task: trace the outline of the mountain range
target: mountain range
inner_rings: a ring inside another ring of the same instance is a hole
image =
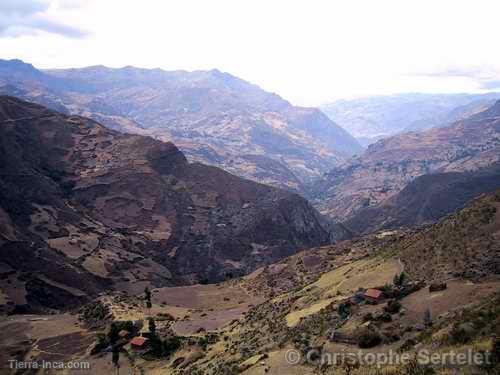
[[[314,186],[311,197],[321,212],[341,221],[348,220],[362,209],[376,206],[398,193],[417,177],[430,174],[449,172],[470,172],[489,167],[500,160],[500,100],[485,110],[445,127],[440,127],[418,132],[409,132],[396,135],[379,141],[369,146],[361,156],[354,157],[326,174],[324,179]]]
[[[365,147],[379,140],[402,132],[413,131],[421,131],[436,127],[442,127],[481,111],[494,104],[496,100],[500,99],[500,93],[492,93],[483,94],[424,94],[420,93],[408,94],[399,94],[387,96],[374,96],[349,100],[344,99],[322,105],[321,110],[334,121],[344,128],[357,138]]]
[[[351,218],[345,221],[345,225],[357,233],[369,233],[402,227],[410,228],[436,222],[441,218],[462,208],[470,201],[476,197],[486,193],[490,193],[500,188],[500,163],[496,163],[490,166],[474,171],[433,173],[420,176],[411,181],[398,193],[375,206],[362,209]]]
[[[144,136],[119,133],[84,117],[63,114],[13,97],[1,96],[0,101],[0,240],[1,289],[12,308],[57,308],[86,298],[106,289],[133,291],[142,290],[145,283],[159,286],[214,281],[246,273],[261,265],[277,260],[298,250],[329,243],[339,234],[301,197],[287,191],[245,180],[214,167],[189,162],[175,145]]]
[[[19,60],[0,60],[0,93],[12,95],[43,105],[61,112],[89,117],[113,129],[128,133],[147,135],[163,140],[174,142],[189,159],[220,167],[234,174],[263,183],[302,192],[304,184],[320,176],[348,157],[360,152],[362,148],[352,136],[317,109],[293,106],[282,98],[234,76],[217,70],[203,71],[166,71],[159,69],[142,69],[128,66],[118,69],[96,66],[78,69],[40,70]]]
[[[497,355],[494,367],[460,366],[464,373],[499,373],[500,309],[500,101],[494,95],[441,97],[409,96],[398,99],[387,112],[387,123],[364,129],[363,120],[352,125],[382,137],[363,151],[356,140],[317,109],[298,107],[243,80],[217,70],[194,72],[96,66],[78,69],[40,70],[18,60],[0,60],[0,91],[11,95],[0,95],[0,315],[10,315],[0,319],[0,365],[13,360],[52,363],[88,363],[95,374],[117,373],[219,375],[372,373],[373,365],[337,363],[318,366],[317,355],[354,352],[405,353],[415,358],[422,350],[445,353],[457,350]],[[412,363],[391,365],[390,375],[452,373],[457,366]]]

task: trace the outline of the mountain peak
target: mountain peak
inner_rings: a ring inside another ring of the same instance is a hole
[[[0,71],[12,73],[41,73],[31,64],[23,61],[19,59],[14,59],[8,60],[0,59]]]

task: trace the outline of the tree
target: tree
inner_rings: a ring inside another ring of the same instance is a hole
[[[93,348],[92,349],[91,354],[97,354],[108,346],[108,340],[105,334],[101,333],[98,333],[96,337],[96,342]]]
[[[433,324],[432,319],[431,312],[429,308],[427,308],[424,313],[424,318],[423,318],[425,327],[426,326],[427,327],[433,326],[431,325]]]
[[[401,304],[399,301],[395,300],[390,300],[385,308],[385,311],[391,314],[394,314],[399,312],[401,308]]]
[[[151,309],[152,305],[151,300],[151,292],[148,287],[145,287],[144,294],[145,292],[145,296],[146,306],[148,310]]]
[[[351,313],[350,305],[346,303],[340,303],[338,307],[338,313],[339,317],[343,320],[349,317]]]
[[[149,318],[148,323],[148,327],[150,332],[152,336],[156,336],[156,327],[155,322],[153,318]]]
[[[405,273],[403,272],[399,275],[395,274],[393,281],[394,286],[400,287],[404,286],[405,283],[407,278]]]
[[[120,369],[119,362],[119,347],[118,345],[114,345],[113,347],[112,354],[112,362],[114,366],[116,369],[116,373],[119,375],[119,367]]]
[[[113,345],[118,341],[119,337],[119,333],[120,329],[118,325],[117,324],[113,322],[110,327],[110,329],[108,333],[108,338],[111,345]]]

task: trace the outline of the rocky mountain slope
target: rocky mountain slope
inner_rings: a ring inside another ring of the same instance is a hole
[[[500,160],[500,100],[490,108],[446,127],[431,129],[424,132],[409,132],[381,140],[371,146],[361,155],[332,170],[313,188],[315,201],[321,211],[341,220],[347,220],[364,208],[377,205],[401,191],[406,185],[418,176],[433,173],[473,171],[490,166]]]
[[[214,168],[195,165],[193,170],[174,146],[143,137],[118,134],[81,117],[65,116],[10,98],[3,98],[0,113],[2,117],[1,160],[18,163],[16,180],[2,179],[2,188],[10,194],[0,202],[3,209],[0,251],[2,270],[1,288],[3,298],[11,302],[26,290],[29,302],[43,299],[57,306],[55,298],[65,291],[70,296],[85,285],[95,285],[99,291],[105,281],[117,289],[99,296],[80,310],[80,322],[74,314],[46,315],[35,318],[31,315],[17,315],[0,322],[5,338],[0,341],[2,359],[15,358],[36,360],[87,361],[95,373],[112,373],[111,322],[129,329],[129,336],[118,339],[120,370],[129,372],[214,375],[237,374],[369,374],[374,365],[350,361],[318,363],[318,355],[331,353],[373,353],[382,354],[407,353],[412,359],[418,349],[433,352],[494,351],[499,342],[491,334],[499,332],[500,244],[500,191],[484,195],[468,203],[466,207],[434,224],[419,228],[379,232],[335,244],[306,249],[246,275],[216,284],[167,287],[157,277],[166,273],[162,259],[143,255],[153,251],[148,244],[167,235],[161,219],[155,220],[147,211],[166,217],[169,211],[159,207],[155,188],[165,186],[162,208],[179,201],[169,187],[175,187],[176,194],[190,194],[190,206],[198,209],[201,200],[190,176],[203,176],[203,168],[214,173]],[[457,366],[445,364],[423,364],[409,362],[374,369],[392,374],[452,372]],[[80,251],[88,252],[89,236],[99,235],[99,250],[89,250],[95,256],[69,261],[67,254],[76,251],[58,240],[64,231],[78,241]],[[95,278],[88,268],[110,253],[115,253],[111,276]],[[144,308],[143,284],[125,280],[142,274],[152,281],[152,307]],[[164,349],[158,352],[152,344],[143,350],[132,347],[131,339],[141,334],[159,340]],[[251,189],[264,189],[300,199],[295,195],[241,180],[218,171]],[[22,205],[20,196],[27,196],[39,205],[50,206],[42,215],[34,209]],[[364,297],[368,288],[378,288],[383,296],[375,305]],[[459,368],[468,373],[487,373],[485,368],[469,363]],[[221,193],[216,202],[236,201],[240,190],[233,187],[231,198]],[[54,266],[52,273],[42,273],[35,265],[44,261]],[[130,155],[132,159],[142,184],[136,184],[129,168]],[[153,335],[142,326],[151,317],[155,322]],[[436,282],[446,284],[443,290],[432,292],[429,287]],[[144,202],[140,209],[125,202],[125,198]],[[6,189],[22,175],[30,181]],[[117,195],[125,184],[135,193]],[[143,258],[126,263],[123,258],[128,254]],[[2,177],[15,173],[1,164]],[[267,222],[274,238],[282,232]],[[63,275],[74,275],[77,279],[70,286]],[[150,201],[145,201],[141,191],[147,186]],[[168,241],[154,251],[168,252]],[[495,362],[490,373],[498,373],[499,362]],[[11,121],[12,115],[21,116],[26,120]],[[28,236],[30,240],[21,241],[13,236]],[[140,228],[131,227],[131,215]],[[428,309],[431,321],[427,325],[425,318]],[[251,208],[243,203],[241,211]]]
[[[486,94],[402,94],[387,96],[377,96],[348,100],[340,100],[324,105],[320,108],[334,121],[347,130],[366,146],[382,138],[394,135],[404,131],[419,131],[437,127],[442,127],[469,116],[490,106],[500,97],[500,93],[490,93]]]
[[[12,308],[61,307],[108,288],[131,291],[143,290],[144,285],[170,285],[223,279],[228,273],[235,275],[248,272],[260,265],[289,255],[301,249],[328,243],[336,236],[307,201],[295,194],[239,178],[217,168],[194,163],[190,164],[176,146],[148,137],[124,134],[108,129],[89,119],[77,116],[69,116],[12,97],[2,96],[0,102],[0,246],[1,293],[5,303]]]
[[[483,322],[493,322],[485,331],[479,323],[473,337],[486,339],[483,348],[490,348],[491,328],[498,329],[498,309],[491,309],[497,302],[500,270],[498,237],[500,233],[500,190],[469,203],[467,207],[434,225],[414,231],[383,233],[329,247],[314,249],[295,255],[284,261],[248,276],[243,285],[259,286],[254,291],[276,291],[270,299],[247,312],[240,320],[227,325],[221,333],[222,338],[213,346],[223,345],[225,350],[206,351],[210,360],[201,359],[192,366],[202,373],[218,374],[218,368],[237,368],[245,374],[271,373],[314,374],[345,373],[368,374],[373,367],[360,363],[350,368],[344,363],[321,363],[304,359],[308,352],[326,353],[353,352],[369,348],[369,352],[386,353],[389,349],[408,353],[418,342],[421,347],[447,347],[455,336],[451,329],[457,320],[464,322],[467,309],[480,305],[484,314],[491,314]],[[383,291],[384,299],[378,304],[365,303],[361,297],[367,288],[378,288]],[[427,286],[437,281],[448,281],[447,289],[440,293],[430,293]],[[433,327],[423,327],[424,310],[428,308],[432,311]],[[303,359],[290,364],[287,355],[293,349]],[[403,273],[407,276],[400,286],[394,284],[394,276]],[[379,338],[364,346],[364,339],[367,334]],[[406,374],[410,371],[401,366],[393,374]],[[388,308],[395,300],[400,305],[394,310]],[[469,338],[462,340],[461,345],[473,340]]]
[[[411,227],[434,222],[444,216],[461,208],[470,200],[484,193],[492,192],[500,188],[500,164],[496,164],[473,172],[454,172],[438,173],[423,175],[414,179],[397,194],[376,206],[363,209],[345,223],[347,227],[358,233],[369,233],[383,229],[391,229],[401,227]]]
[[[63,112],[90,117],[109,127],[123,132],[153,136],[159,139],[174,142],[189,159],[220,167],[234,174],[260,182],[301,192],[303,184],[327,171],[346,157],[361,151],[361,147],[353,137],[318,110],[313,108],[295,107],[277,95],[266,92],[258,87],[231,75],[217,70],[188,72],[184,71],[164,71],[160,69],[142,69],[131,67],[116,69],[99,66],[77,69],[41,71],[18,60],[1,60],[0,65],[0,92],[20,97]]]
[[[272,265],[258,269],[245,277],[205,288],[174,290],[164,288],[153,291],[153,310],[166,339],[174,332],[183,344],[167,357],[153,358],[137,355],[124,344],[132,360],[123,359],[123,365],[153,373],[161,368],[164,372],[219,375],[226,374],[334,374],[338,373],[371,374],[374,365],[360,362],[319,362],[319,355],[331,353],[407,353],[413,358],[417,348],[428,350],[432,353],[444,350],[462,351],[468,347],[474,352],[492,350],[492,332],[499,332],[498,308],[500,279],[499,247],[500,223],[500,190],[470,202],[466,207],[433,225],[413,230],[382,232],[333,245],[303,251]],[[379,373],[387,368],[387,374],[432,373],[446,373],[454,369],[453,364],[414,365],[413,373],[407,363],[380,363]],[[113,303],[108,297],[100,299],[120,321],[139,300],[118,295]],[[376,304],[365,299],[364,292],[369,288],[379,288],[383,298]],[[472,373],[487,373],[469,362],[459,369]],[[446,283],[444,290],[432,292],[428,288],[435,282]],[[97,366],[106,353],[87,357]],[[431,323],[424,325],[424,316],[427,309],[431,312]],[[460,330],[463,323],[470,324],[465,335]],[[159,319],[169,313],[172,318],[167,321]],[[225,317],[222,306],[226,304]]]

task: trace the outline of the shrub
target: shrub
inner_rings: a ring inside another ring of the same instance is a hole
[[[431,367],[428,365],[424,365],[419,363],[416,358],[415,358],[405,365],[403,371],[399,373],[402,375],[432,375],[436,374],[435,370]]]
[[[374,317],[372,313],[368,313],[364,315],[362,319],[364,323],[365,322],[374,320]]]
[[[384,309],[387,312],[391,314],[394,314],[399,312],[401,308],[401,304],[399,301],[395,300],[390,300],[387,305]]]
[[[456,344],[464,344],[472,340],[474,336],[475,332],[474,326],[469,323],[464,323],[460,324],[455,324],[450,332],[450,339],[451,343]]]
[[[181,341],[179,337],[175,336],[168,337],[162,341],[157,335],[150,337],[150,342],[151,348],[148,354],[152,355],[158,358],[167,358],[178,349],[179,349],[181,345]]]
[[[106,335],[102,333],[98,333],[100,334],[97,334],[97,339],[96,343],[92,349],[91,352],[91,354],[96,354],[100,352],[108,346],[108,341]]]
[[[382,342],[382,338],[381,337],[377,332],[371,331],[367,331],[362,333],[361,333],[358,339],[358,346],[361,348],[370,348],[374,347],[378,345]]]
[[[341,319],[345,319],[349,317],[351,313],[350,305],[346,303],[340,303],[338,307],[338,314]]]
[[[384,312],[384,313],[376,317],[377,322],[378,321],[385,322],[390,322],[392,321],[392,317],[390,313]]]
[[[406,282],[407,278],[405,273],[404,272],[399,275],[395,275],[393,280],[393,284],[398,287],[403,287]]]

